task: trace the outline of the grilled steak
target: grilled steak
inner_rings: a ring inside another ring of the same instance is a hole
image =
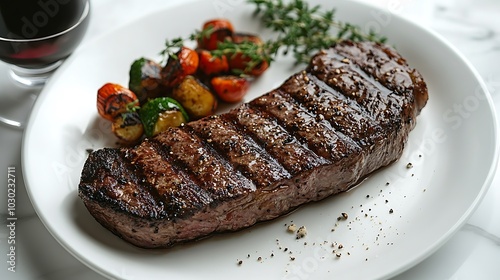
[[[406,61],[390,47],[370,42],[355,43],[346,40],[315,55],[306,70],[293,75],[278,88],[225,114],[209,117],[170,129],[131,148],[106,148],[91,152],[82,171],[79,194],[87,208],[99,223],[128,242],[144,248],[168,247],[177,243],[201,238],[216,232],[233,231],[248,227],[260,221],[270,220],[286,213],[307,202],[320,200],[333,194],[348,190],[372,172],[397,160],[401,155],[410,131],[415,125],[416,117],[427,102],[427,87],[421,75],[407,65]]]

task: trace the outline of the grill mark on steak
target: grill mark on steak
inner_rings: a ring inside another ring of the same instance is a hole
[[[351,61],[355,62],[367,75],[376,78],[374,79],[389,89],[406,97],[407,104],[414,104],[413,109],[417,115],[425,105],[428,99],[427,88],[426,84],[423,78],[417,70],[409,67],[405,59],[398,54],[395,50],[385,45],[365,42],[354,43],[349,41],[344,41],[335,45],[333,50]]]
[[[221,116],[205,118],[177,128],[171,128],[155,137],[146,140],[135,148],[103,149],[92,152],[83,168],[79,189],[79,194],[90,213],[105,227],[132,244],[145,248],[168,247],[178,243],[201,238],[213,233],[241,229],[282,215],[307,202],[319,200],[336,193],[346,191],[375,170],[396,161],[401,155],[416,117],[427,101],[427,89],[422,76],[390,48],[374,43],[358,43],[342,42],[313,57],[306,71],[293,75],[278,88]]]
[[[360,147],[351,139],[340,133],[333,130],[329,123],[323,120],[316,121],[316,116],[306,108],[295,102],[287,93],[279,89],[269,93],[266,97],[257,99],[250,103],[269,113],[288,131],[300,142],[311,150],[317,155],[322,157],[326,160],[331,162],[336,161],[351,154],[360,152]]]
[[[239,196],[255,189],[255,185],[249,180],[234,169],[204,141],[185,129],[169,129],[170,133],[166,134],[161,134],[154,138],[157,143],[161,145],[163,149],[167,150],[174,161],[181,164],[183,169],[187,171],[196,183],[208,193],[209,193],[215,204],[220,203],[223,199]]]
[[[142,182],[146,183],[154,187],[157,195],[164,205],[164,216],[169,219],[173,219],[186,217],[208,205],[213,201],[209,193],[198,186],[183,169],[174,164],[171,164],[172,161],[167,150],[162,148],[160,143],[153,141],[148,141],[131,151],[134,155],[130,164],[137,166],[142,166]]]
[[[268,154],[263,147],[259,146],[255,141],[246,134],[239,131],[234,123],[223,116],[214,116],[195,122],[188,123],[186,126],[212,146],[216,150],[218,154],[224,157],[228,163],[233,165],[233,168],[249,179],[255,184],[257,188],[266,188],[276,181],[286,179],[291,177],[287,170]],[[261,175],[266,173],[266,177]]]
[[[310,67],[311,74],[316,76],[320,80],[337,91],[354,100],[363,107],[371,115],[373,119],[377,120],[382,127],[392,126],[394,125],[399,126],[401,121],[402,97],[391,93],[392,91],[378,83],[374,82],[374,78],[366,79],[363,71],[357,71],[356,67],[350,63],[346,63],[341,60],[335,55],[329,55],[333,52],[329,50],[320,53],[313,58]]]
[[[229,112],[228,115],[235,120],[237,124],[241,126],[243,131],[249,134],[293,176],[301,172],[309,170],[322,164],[328,163],[325,159],[318,156],[313,152],[305,147],[292,135],[283,127],[279,125],[277,121],[271,116],[257,107],[251,104],[244,104]]]
[[[375,77],[386,87],[401,95],[406,95],[411,94],[413,87],[412,79],[410,77],[410,73],[401,70],[407,70],[406,61],[401,57],[381,45],[365,44],[366,43],[353,44],[349,42],[344,42],[335,46],[335,51],[341,56],[355,62],[364,72],[373,77]],[[387,73],[392,74],[396,75],[388,75]]]
[[[361,147],[369,146],[384,135],[382,129],[376,120],[371,117],[364,107],[360,106],[357,102],[333,89],[317,78],[317,77],[303,71],[293,76],[284,83],[282,89],[286,92],[310,111],[316,115],[316,119],[328,121],[333,128],[352,139]]]

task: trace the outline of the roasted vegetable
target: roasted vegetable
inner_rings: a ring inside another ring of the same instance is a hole
[[[262,39],[258,36],[254,34],[248,33],[238,32],[232,35],[232,41],[237,44],[240,44],[244,42],[251,42],[258,45],[262,45],[263,43]]]
[[[234,30],[233,26],[231,22],[225,19],[214,19],[204,23],[200,36],[198,40],[198,47],[204,49],[209,50],[213,50],[217,48],[217,44],[224,41],[228,39],[230,40],[233,34]]]
[[[107,83],[98,90],[97,97],[97,107],[99,115],[104,118],[108,120],[113,121],[117,116],[130,110],[131,107],[139,105],[138,99],[136,95],[130,90],[118,84],[111,83]]]
[[[211,75],[223,73],[229,71],[229,66],[228,61],[226,56],[214,57],[208,50],[198,49],[199,61],[199,68],[204,74],[209,76]]]
[[[137,96],[140,103],[145,103],[149,99],[159,97],[162,92],[161,77],[160,73],[162,68],[160,64],[150,59],[145,58],[141,58],[134,61],[131,66],[129,73],[129,89],[133,91]]]
[[[139,115],[144,127],[145,136],[151,137],[165,130],[169,127],[175,127],[180,125],[189,121],[189,118],[186,112],[181,105],[174,99],[167,97],[159,97],[151,100],[142,106],[139,112]]]
[[[162,68],[161,73],[162,84],[167,87],[173,87],[177,85],[187,76],[193,74],[197,71],[199,63],[199,58],[197,52],[192,49],[183,46],[175,55],[169,57],[166,65]]]
[[[259,76],[268,69],[269,63],[265,60],[255,64],[255,60],[251,57],[240,52],[237,52],[229,57],[229,67],[233,72],[242,73],[253,76]],[[264,44],[261,38],[256,35],[245,33],[237,33],[232,36],[233,43],[240,44],[249,43],[254,44],[260,46]]]
[[[251,83],[245,78],[237,76],[219,76],[211,79],[211,83],[212,87],[217,95],[222,101],[230,103],[235,103],[241,101],[247,92]]]
[[[180,103],[183,104],[182,105],[189,115],[191,119],[197,119],[214,114],[217,107],[217,100],[213,93],[203,84],[195,77],[190,75],[185,78],[172,92],[172,97]]]
[[[140,119],[138,112],[134,111],[129,111],[131,112],[126,112],[119,115],[113,120],[112,126],[112,130],[115,135],[121,140],[128,144],[133,144],[139,141],[143,135],[144,131],[143,125]]]

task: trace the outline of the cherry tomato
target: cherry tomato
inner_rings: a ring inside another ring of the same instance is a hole
[[[199,50],[198,52],[200,61],[199,63],[199,67],[200,69],[204,74],[209,75],[218,74],[226,72],[229,70],[229,66],[228,61],[226,56],[218,57],[213,57],[209,50]]]
[[[222,101],[230,103],[235,103],[241,101],[247,92],[250,85],[250,81],[245,78],[237,76],[231,76],[221,76],[215,77],[211,79],[211,83],[212,87],[217,95]]]
[[[199,39],[198,42],[198,47],[204,49],[208,50],[212,50],[217,49],[217,44],[227,39],[230,39],[234,32],[233,26],[231,22],[225,19],[214,19],[204,23],[202,30],[202,34],[206,32],[210,28],[210,34]]]
[[[119,115],[126,112],[135,101],[137,106],[139,105],[137,96],[130,90],[118,84],[111,83],[107,83],[98,90],[97,97],[97,107],[99,115],[104,118],[108,120],[112,121]]]
[[[264,44],[263,43],[262,39],[258,36],[254,34],[238,32],[236,33],[234,33],[232,37],[233,42],[239,44],[245,42],[251,42],[260,45]]]
[[[163,85],[169,87],[173,87],[177,85],[187,76],[193,74],[197,71],[199,64],[199,58],[197,52],[192,49],[183,46],[176,54],[177,58],[169,57],[166,65],[162,69],[160,73]]]
[[[265,60],[254,66],[248,69],[248,64],[250,60],[249,58],[244,56],[240,54],[238,54],[235,56],[229,61],[230,69],[235,70],[244,74],[245,74],[253,76],[257,76],[255,77],[262,75],[269,67],[269,63]]]
[[[246,56],[241,53],[236,53],[229,58],[229,66],[231,70],[236,70],[245,74],[254,76],[258,76],[265,72],[269,66],[269,63],[265,60],[258,64],[250,68],[249,69],[249,65],[251,58]],[[252,34],[240,33],[234,34],[232,39],[234,43],[240,44],[246,42],[254,43],[255,44],[260,45],[264,44],[260,37]]]

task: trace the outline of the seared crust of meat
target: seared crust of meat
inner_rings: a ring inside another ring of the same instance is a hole
[[[390,47],[372,42],[357,43],[345,41],[315,55],[306,70],[292,76],[278,88],[225,114],[209,117],[175,128],[171,128],[133,148],[102,149],[90,153],[83,169],[79,186],[79,195],[89,211],[99,223],[128,242],[143,248],[169,247],[175,244],[205,237],[213,233],[238,230],[285,214],[305,203],[320,200],[337,193],[348,190],[374,171],[395,161],[401,156],[410,131],[415,125],[417,116],[428,100],[427,87],[421,75]]]

